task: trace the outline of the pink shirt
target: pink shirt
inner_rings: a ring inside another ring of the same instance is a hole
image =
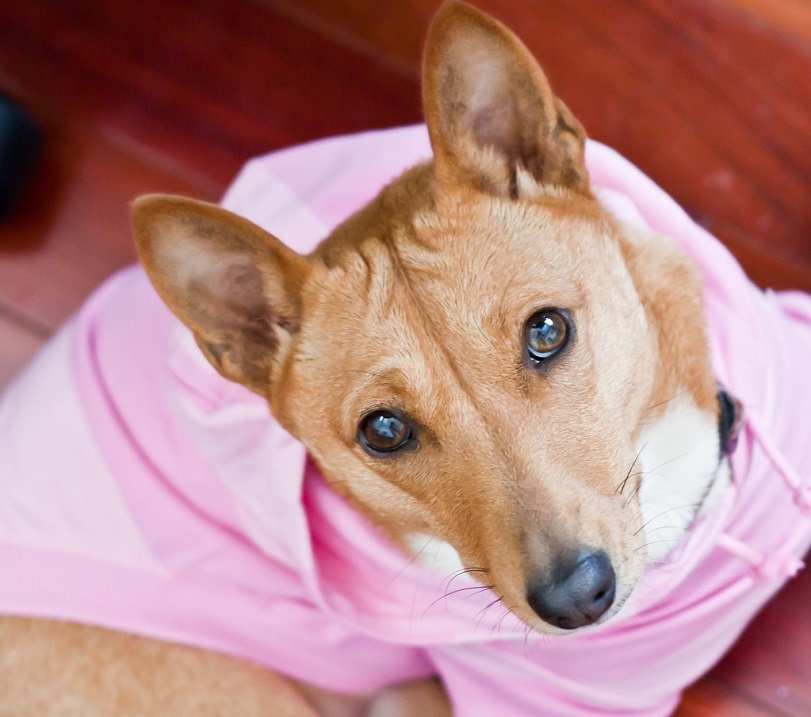
[[[745,406],[747,419],[733,461],[734,484],[713,512],[693,526],[663,566],[650,569],[630,606],[616,620],[592,632],[549,639],[530,634],[487,593],[453,590],[470,585],[409,561],[328,488],[298,442],[278,427],[259,398],[219,377],[199,353],[190,336],[156,297],[140,268],[127,269],[106,282],[11,386],[0,402],[0,612],[76,620],[217,650],[255,661],[308,682],[341,691],[373,691],[391,683],[432,674],[441,675],[459,716],[669,715],[682,689],[716,662],[757,611],[796,569],[811,540],[807,483],[811,472],[811,440],[795,426],[811,402],[811,299],[805,295],[761,293],[750,284],[731,255],[638,170],[608,148],[590,142],[586,159],[601,201],[626,221],[674,237],[703,268],[716,376]],[[223,202],[305,252],[406,167],[430,155],[422,126],[330,139],[249,161]]]

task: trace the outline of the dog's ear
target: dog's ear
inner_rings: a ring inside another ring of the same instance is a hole
[[[298,328],[300,321],[300,291],[309,273],[309,262],[253,223],[217,206],[181,197],[150,195],[137,199],[133,206],[133,223],[141,260],[158,293],[174,313],[192,330],[198,344],[212,365],[225,377],[242,384],[263,396],[268,396],[274,359]]]
[[[564,104],[555,97],[539,65],[518,38],[498,21],[463,3],[452,0],[440,8],[429,31],[423,69],[424,109],[435,157],[437,177],[441,181],[470,184],[501,196],[519,197],[529,178],[535,184],[566,187],[589,195],[589,184],[584,162],[585,131]]]

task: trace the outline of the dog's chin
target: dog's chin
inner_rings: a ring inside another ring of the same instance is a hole
[[[631,591],[618,601],[595,622],[572,629],[564,629],[546,622],[533,613],[528,606],[520,614],[516,611],[515,615],[535,633],[547,637],[571,637],[597,631],[616,621],[622,612],[632,593]]]

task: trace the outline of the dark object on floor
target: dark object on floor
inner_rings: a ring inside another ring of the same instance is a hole
[[[42,132],[32,117],[23,109],[6,98],[0,95],[0,221],[11,214],[26,185],[38,157],[42,143]]]

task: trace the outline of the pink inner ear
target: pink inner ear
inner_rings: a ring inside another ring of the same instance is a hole
[[[211,277],[207,283],[198,280],[190,286],[190,290],[197,301],[196,305],[212,324],[224,327],[235,327],[269,316],[269,306],[264,294],[262,276],[259,270],[247,262],[241,263],[234,263],[227,265],[217,274]]]
[[[447,83],[447,98],[440,98],[440,102],[449,102],[461,109],[460,116],[462,126],[472,129],[475,139],[480,146],[491,146],[497,149],[510,145],[516,133],[521,131],[521,119],[518,115],[512,85],[514,81],[501,41],[494,44],[491,37],[477,35],[455,38],[448,49],[447,67],[451,81]]]
[[[521,186],[532,192],[531,184],[518,182],[521,168],[541,185],[565,186],[589,195],[588,178],[583,162],[584,131],[565,106],[556,99],[542,71],[528,50],[512,32],[493,19],[468,6],[449,4],[439,11],[429,35],[425,58],[424,75],[426,117],[440,175],[456,182],[471,183],[497,195],[519,197]]]
[[[264,280],[259,268],[247,263],[229,265],[208,284],[196,279],[189,287],[190,315],[201,330],[195,332],[196,340],[216,369],[226,377],[261,393],[267,388],[271,362],[278,347],[278,340],[273,326],[288,324],[277,316],[264,295]]]
[[[491,88],[487,87],[487,94],[481,90],[474,95],[469,104],[469,112],[471,116],[471,123],[475,138],[479,144],[500,147],[513,136],[517,125],[515,107],[509,92],[502,88]]]
[[[192,281],[188,287],[191,317],[203,330],[203,340],[216,358],[221,359],[227,352],[233,364],[242,365],[247,374],[248,365],[262,363],[262,354],[269,354],[276,348],[277,340],[272,327],[274,323],[281,323],[274,314],[264,294],[264,284],[261,272],[246,260],[239,263],[229,263],[223,266],[222,270],[207,277],[199,277]]]

